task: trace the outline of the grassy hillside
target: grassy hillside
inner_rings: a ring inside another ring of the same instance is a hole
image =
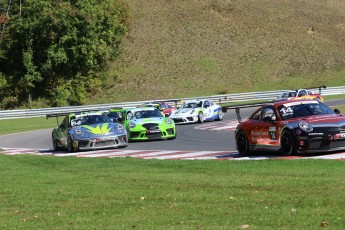
[[[345,10],[345,2],[338,0],[291,1],[287,0],[277,1],[266,0],[260,1],[224,0],[184,1],[176,0],[166,1],[162,0],[134,1],[124,0],[128,6],[131,23],[129,32],[123,45],[123,53],[121,59],[112,64],[111,76],[101,93],[92,99],[95,103],[142,100],[211,95],[218,94],[304,87],[325,84],[329,86],[345,85]]]

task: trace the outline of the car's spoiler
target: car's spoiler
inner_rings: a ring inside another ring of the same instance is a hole
[[[55,113],[53,114],[48,114],[46,115],[46,119],[53,117],[57,117],[66,116],[71,113]]]
[[[319,90],[319,94],[321,94],[321,90],[324,89],[326,89],[326,86],[318,86],[316,87],[305,88],[303,89],[309,90],[314,89],[318,89]],[[298,91],[297,89],[296,91]]]
[[[233,110],[233,108],[236,112],[236,115],[239,123],[243,122],[242,121],[242,119],[240,113],[240,109],[245,108],[257,107],[262,106],[266,104],[271,102],[272,101],[268,102],[256,103],[244,104],[229,106],[222,106],[222,110],[223,112],[227,112],[229,110]]]

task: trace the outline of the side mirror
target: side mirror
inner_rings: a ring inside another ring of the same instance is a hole
[[[169,117],[171,115],[167,113],[168,114],[163,115],[166,117]]]
[[[341,113],[339,109],[334,109],[334,111],[336,114],[340,114]]]

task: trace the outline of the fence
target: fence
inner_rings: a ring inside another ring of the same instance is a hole
[[[116,107],[132,107],[139,106],[145,103],[151,101],[138,101],[136,102],[127,102],[119,103],[101,104],[95,105],[75,106],[62,107],[50,108],[30,109],[16,110],[0,110],[0,119],[26,118],[27,117],[37,117],[44,116],[48,114],[66,113],[73,112],[77,112],[95,110],[105,110]],[[248,101],[261,101],[275,99],[288,90],[279,90],[277,91],[273,91],[253,92],[210,96],[189,98],[185,98],[164,100],[156,100],[158,101],[162,101],[170,103],[173,103],[176,107],[180,105],[182,101],[200,99],[208,99],[216,103],[232,103]],[[345,94],[345,86],[341,86],[337,87],[331,87],[323,89],[320,89],[321,95],[325,96],[332,95],[338,95]]]

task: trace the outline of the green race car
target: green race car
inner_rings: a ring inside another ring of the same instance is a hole
[[[119,122],[122,122],[127,130],[128,138],[131,141],[140,141],[160,139],[176,139],[176,129],[175,124],[173,120],[169,118],[164,116],[159,110],[153,107],[145,107],[143,108],[130,108],[114,109],[110,109],[107,115],[112,118]]]
[[[59,114],[55,114],[47,115],[47,118],[54,117],[65,116],[64,120],[55,128],[53,129],[52,136],[52,141],[54,150],[66,149],[70,152],[81,150],[86,150],[110,148],[126,147],[128,144],[127,132],[123,125],[118,123],[114,123],[108,116],[100,112],[80,112],[82,113]]]

